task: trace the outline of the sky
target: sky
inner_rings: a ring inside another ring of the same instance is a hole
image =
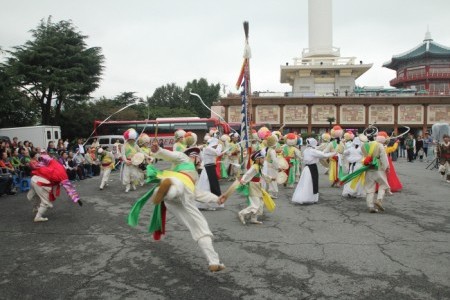
[[[222,83],[226,93],[237,92],[235,85],[243,60],[244,39],[243,20],[250,23],[249,41],[252,52],[251,71],[252,91],[267,91],[280,92],[291,91],[290,84],[280,84],[280,66],[301,56],[302,50],[308,47],[308,0],[250,0],[244,1],[224,0],[131,0],[127,1],[111,0],[27,0],[0,0],[0,46],[3,50],[23,44],[32,38],[30,30],[37,27],[41,19],[46,20],[51,14],[53,22],[70,19],[81,33],[88,36],[86,41],[89,47],[101,47],[105,60],[105,68],[99,88],[91,95],[95,97],[113,97],[125,92],[134,92],[140,97],[151,96],[156,88],[172,82],[184,88],[186,82],[206,77],[209,83]],[[428,27],[435,42],[450,47],[450,0],[375,0],[332,0],[333,14],[333,46],[338,47],[342,57],[355,57],[365,63],[373,63],[373,67],[355,81],[358,86],[389,86],[389,81],[395,77],[395,71],[381,67],[394,56],[411,49],[422,43]],[[0,60],[4,60],[6,54],[0,54]]]

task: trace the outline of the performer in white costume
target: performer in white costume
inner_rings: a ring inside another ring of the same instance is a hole
[[[123,147],[122,156],[122,182],[126,187],[125,192],[128,193],[131,189],[136,190],[136,184],[140,183],[142,186],[144,182],[144,177],[141,171],[138,166],[132,164],[132,159],[134,155],[141,152],[140,148],[138,146],[135,142],[138,136],[138,134],[135,129],[128,129],[124,134],[124,138],[126,141]]]
[[[352,146],[343,151],[343,155],[348,164],[348,173],[352,173],[356,170],[362,166],[363,155],[361,149],[361,140],[357,137],[353,139]],[[358,180],[356,183],[351,181],[346,183],[343,188],[342,196],[347,197],[365,197],[364,188],[362,182]]]
[[[239,212],[238,216],[243,225],[245,225],[249,216],[250,218],[250,224],[261,224],[263,223],[256,218],[263,215],[264,202],[263,201],[263,193],[268,194],[263,189],[260,183],[260,179],[264,177],[266,182],[274,181],[276,179],[267,176],[261,172],[262,166],[264,162],[264,156],[261,151],[257,151],[250,156],[254,163],[252,165],[242,177],[239,182],[237,179],[229,188],[225,194],[221,198],[220,202],[224,203],[240,183],[242,188],[248,189],[247,200],[248,206]]]
[[[100,148],[96,151],[100,157],[101,163],[101,173],[102,171],[101,179],[101,183],[99,189],[102,190],[107,184],[111,172],[114,168],[115,164],[114,165],[115,159],[114,154],[106,149]]]
[[[176,167],[171,171],[157,171],[160,173],[153,172],[154,176],[160,179],[159,186],[154,190],[151,200],[156,205],[160,205],[176,216],[189,230],[193,239],[197,242],[207,260],[209,265],[208,269],[212,272],[220,271],[226,268],[220,261],[219,257],[213,246],[212,241],[213,235],[205,218],[195,205],[195,200],[218,203],[220,198],[211,193],[202,191],[195,189],[195,183],[198,179],[198,175],[193,164],[188,156],[181,152],[168,150],[159,148],[156,142],[152,144],[152,151],[156,157],[173,163]],[[137,203],[143,200],[142,197],[134,206],[128,218],[128,223],[133,226],[137,225],[137,219],[139,215],[140,209],[136,216],[134,211],[137,206],[143,207]],[[157,170],[152,166],[148,166],[147,175],[152,176],[148,170]],[[164,225],[162,225],[162,234],[164,234]],[[161,218],[165,221],[165,215]]]
[[[366,201],[370,212],[375,213],[386,210],[382,206],[385,193],[390,189],[387,178],[387,174],[389,171],[389,164],[386,152],[383,145],[375,140],[371,142],[366,142],[361,148],[362,152],[365,157],[363,164],[367,166],[370,166],[366,172],[365,177],[365,182],[364,186],[366,194]],[[377,200],[374,202],[377,182],[379,186],[378,189]]]
[[[308,138],[306,141],[306,148],[303,154],[303,159],[304,167],[299,181],[295,190],[292,198],[292,202],[302,204],[310,204],[318,202],[319,197],[318,186],[318,173],[317,164],[320,159],[331,157],[337,154],[335,152],[325,153],[314,148],[317,146],[317,141],[313,138]]]
[[[270,135],[272,136],[267,137],[267,146],[265,156],[265,161],[264,165],[267,165],[267,176],[272,178],[276,178],[279,171],[281,171],[278,163],[277,154],[275,148],[277,144],[278,140],[275,135]],[[274,199],[278,199],[278,186],[277,182],[272,180],[273,181],[266,182],[267,186],[267,190],[270,195]],[[265,168],[263,168],[263,173],[265,173]]]

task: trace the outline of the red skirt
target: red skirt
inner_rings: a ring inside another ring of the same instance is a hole
[[[387,175],[388,182],[390,186],[391,192],[397,192],[401,191],[403,187],[396,173],[396,171],[394,167],[394,165],[390,156],[388,158],[389,164],[389,168],[390,170],[388,174]]]

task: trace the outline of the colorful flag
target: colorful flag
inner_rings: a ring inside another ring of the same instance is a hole
[[[236,88],[243,87],[242,93],[241,106],[241,127],[240,129],[241,133],[242,141],[245,141],[245,148],[247,149],[248,155],[250,158],[249,145],[249,125],[250,117],[248,103],[248,97],[250,93],[250,65],[251,52],[250,47],[248,41],[249,25],[247,21],[244,24],[245,41],[244,56],[243,54],[244,61],[242,65],[240,73],[236,84]]]

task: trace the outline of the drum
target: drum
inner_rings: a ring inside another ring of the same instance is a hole
[[[137,152],[139,153],[134,154],[132,158],[131,157],[131,162],[134,166],[138,166],[143,163],[144,159],[145,159],[145,155],[143,153]]]
[[[287,182],[288,176],[285,172],[278,172],[277,175],[276,180],[277,184],[283,184]]]
[[[283,157],[277,157],[277,161],[280,169],[285,170],[289,169],[289,165],[285,158]]]

